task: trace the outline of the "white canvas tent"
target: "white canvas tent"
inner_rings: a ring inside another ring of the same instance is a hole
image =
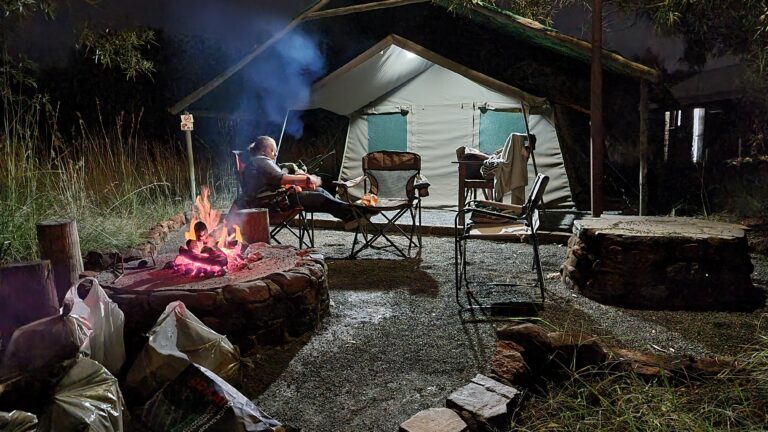
[[[361,175],[361,158],[371,150],[410,150],[422,156],[422,173],[431,181],[430,196],[422,202],[425,207],[456,206],[458,181],[455,149],[462,145],[486,151],[501,147],[510,131],[526,132],[522,113],[528,113],[528,128],[537,138],[535,155],[538,171],[551,177],[544,200],[547,207],[573,207],[570,188],[551,112],[546,100],[538,98],[451,61],[396,35],[391,35],[313,86],[309,108],[322,108],[350,118],[340,179],[347,180]],[[534,177],[533,164],[529,161],[529,185]]]

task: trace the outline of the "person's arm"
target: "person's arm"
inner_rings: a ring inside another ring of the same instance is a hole
[[[299,174],[295,175],[287,174],[283,174],[281,181],[281,184],[286,185],[296,185],[305,188],[309,190],[314,190],[321,184],[319,177],[311,175],[305,174]]]

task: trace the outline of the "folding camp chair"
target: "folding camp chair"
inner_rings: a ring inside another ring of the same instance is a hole
[[[314,218],[312,213],[309,218],[302,205],[295,187],[291,186],[257,196],[256,206],[260,208],[266,208],[268,212],[269,223],[271,227],[270,237],[275,243],[280,244],[277,235],[285,230],[298,240],[298,248],[306,248],[314,247]],[[233,152],[235,156],[237,178],[241,193],[243,186],[243,174],[246,166],[240,159],[239,152]],[[241,208],[245,205],[236,200],[232,209]]]
[[[539,208],[550,177],[538,173],[526,201],[522,206],[491,201],[471,201],[467,207],[460,210],[455,219],[456,236],[455,241],[455,279],[456,301],[460,308],[460,313],[479,310],[485,315],[506,315],[519,313],[530,314],[543,307],[545,298],[544,283],[539,254],[537,232],[540,224],[539,217]],[[478,282],[469,280],[467,265],[467,244],[471,240],[517,241],[527,236],[533,249],[533,269],[536,274],[536,282],[532,284],[508,283],[489,283],[484,285],[496,287],[527,287],[538,288],[540,295],[540,303],[515,301],[507,301],[484,304],[477,295]],[[460,215],[469,215],[472,222],[464,226],[460,225]],[[466,299],[466,305],[461,301],[462,290]]]
[[[349,203],[359,221],[349,258],[355,258],[359,253],[368,248],[386,250],[404,258],[409,257],[412,248],[422,248],[421,229],[421,198],[428,196],[429,184],[421,174],[421,157],[414,152],[380,151],[366,154],[362,160],[363,176],[344,182],[336,182],[338,195]],[[365,205],[363,200],[353,198],[349,190],[362,183],[364,194],[374,194],[379,200],[373,205]],[[407,254],[403,249],[388,233],[400,234],[407,239]],[[411,218],[411,229],[404,229],[396,223],[404,214],[409,214]],[[379,213],[385,220],[384,224],[371,224],[371,217]],[[375,244],[380,240],[383,246]]]

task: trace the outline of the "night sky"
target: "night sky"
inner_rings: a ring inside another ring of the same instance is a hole
[[[26,25],[24,33],[18,35],[15,47],[42,65],[54,64],[65,59],[69,48],[76,42],[77,35],[85,22],[90,22],[96,27],[146,26],[161,29],[171,35],[194,34],[219,40],[233,56],[244,52],[268,36],[309,4],[312,0],[231,0],[221,1],[199,0],[104,0],[92,6],[84,0],[73,0],[60,6],[57,18],[53,21],[36,18]],[[604,41],[606,48],[617,51],[630,59],[648,62],[648,56],[657,56],[665,69],[672,71],[687,68],[679,59],[684,51],[681,39],[658,35],[648,23],[631,15],[627,16],[613,12],[608,8],[605,23]],[[554,27],[564,33],[588,40],[590,36],[589,11],[575,6],[560,12],[555,18]],[[730,62],[725,59],[712,62],[712,66]]]

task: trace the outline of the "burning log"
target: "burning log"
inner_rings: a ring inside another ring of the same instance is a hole
[[[228,260],[226,254],[220,251],[210,248],[205,248],[199,253],[193,251],[183,246],[179,248],[179,255],[199,265],[215,268],[223,268],[227,266]]]

